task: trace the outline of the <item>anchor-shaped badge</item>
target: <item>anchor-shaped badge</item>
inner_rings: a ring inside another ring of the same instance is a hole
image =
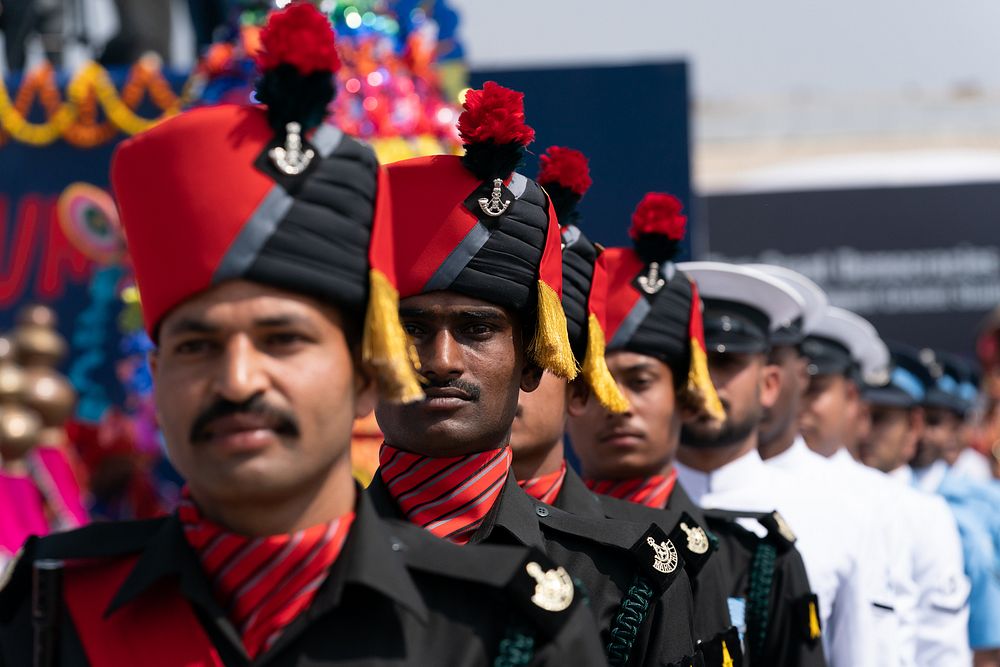
[[[278,169],[287,175],[294,176],[302,173],[309,165],[315,155],[313,149],[307,148],[303,151],[303,147],[300,124],[296,122],[289,122],[286,126],[286,132],[285,145],[273,148],[267,153]]]
[[[490,198],[479,198],[478,202],[483,212],[490,217],[499,217],[505,212],[510,204],[510,200],[505,201],[501,201],[503,180],[498,178],[493,180],[493,190]]]
[[[534,604],[547,611],[556,612],[562,611],[569,607],[574,597],[574,585],[569,575],[563,567],[545,570],[536,562],[532,561],[526,564],[526,571],[536,582],[535,590],[531,599]]]
[[[668,574],[674,571],[678,564],[679,559],[677,550],[670,540],[657,544],[653,537],[647,537],[647,543],[654,549],[654,557],[653,568],[662,573]]]
[[[651,262],[648,268],[647,275],[638,277],[638,282],[642,290],[646,293],[650,295],[656,294],[667,282],[659,275],[660,267],[658,262]]]

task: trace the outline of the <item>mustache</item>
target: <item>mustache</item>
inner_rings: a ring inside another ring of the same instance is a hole
[[[210,437],[210,425],[217,419],[235,415],[251,415],[265,418],[274,423],[273,430],[278,434],[293,437],[297,437],[300,433],[298,421],[291,412],[274,406],[268,403],[262,394],[257,394],[246,401],[238,403],[232,402],[221,397],[198,415],[192,425],[189,438],[192,443],[206,442]]]
[[[424,388],[456,388],[470,396],[469,400],[473,402],[479,401],[481,394],[481,388],[477,385],[469,381],[458,378],[443,380],[437,380],[425,378],[426,382],[424,384]]]

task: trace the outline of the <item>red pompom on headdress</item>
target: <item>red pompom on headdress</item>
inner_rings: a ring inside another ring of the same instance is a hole
[[[676,255],[679,244],[685,234],[687,219],[681,212],[682,204],[677,198],[669,194],[652,192],[646,194],[633,213],[629,236],[633,239],[635,251],[645,264],[669,262]]]
[[[523,101],[524,94],[504,87],[492,81],[487,81],[482,90],[468,90],[463,105],[464,110],[460,116],[458,123],[459,133],[465,144],[473,144],[489,142],[499,145],[515,143],[525,147],[534,140],[535,130],[526,124]]]
[[[506,180],[523,159],[525,147],[533,141],[535,134],[533,129],[526,124],[523,103],[524,94],[487,81],[482,90],[471,90],[467,92],[457,127],[466,149],[462,162],[476,177],[484,181],[498,179]]]
[[[309,1],[297,0],[282,10],[272,13],[260,34],[261,47],[255,58],[257,65],[263,73],[284,64],[291,65],[303,76],[319,71],[333,73],[339,70],[341,64],[335,45],[335,36],[329,20]]]
[[[669,194],[652,192],[646,194],[633,213],[629,235],[633,240],[637,240],[644,235],[651,234],[667,236],[671,241],[680,241],[684,236],[686,228],[687,217],[681,214],[683,205],[677,198]]]
[[[554,185],[561,186],[579,197],[583,196],[592,185],[592,181],[589,170],[589,161],[583,153],[574,149],[557,146],[551,146],[539,157],[540,169],[536,181],[547,189]]]

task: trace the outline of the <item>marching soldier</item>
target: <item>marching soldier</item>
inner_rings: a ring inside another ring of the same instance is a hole
[[[380,247],[391,259],[400,298],[399,313],[419,359],[427,400],[405,405],[381,401],[375,411],[385,437],[380,467],[368,491],[383,516],[404,518],[441,537],[460,544],[511,543],[541,547],[581,583],[601,631],[601,639],[613,665],[663,665],[693,654],[691,589],[678,552],[668,535],[657,527],[571,515],[525,495],[511,473],[510,432],[520,392],[536,390],[544,370],[570,381],[577,373],[560,298],[562,275],[559,227],[548,196],[538,185],[515,170],[535,132],[524,122],[523,95],[488,81],[482,89],[468,92],[458,127],[465,144],[464,156],[436,156],[396,162],[386,168],[392,194],[392,236]]]
[[[551,196],[560,223],[563,245],[563,302],[573,354],[581,365],[581,377],[570,383],[547,372],[534,392],[521,392],[511,434],[514,471],[522,488],[534,498],[574,514],[657,523],[675,536],[674,543],[681,550],[695,595],[695,637],[701,642],[703,654],[714,644],[716,655],[738,659],[739,639],[725,636],[730,629],[721,559],[716,557],[701,522],[682,511],[667,508],[654,502],[649,507],[604,496],[595,496],[564,459],[564,432],[569,414],[600,413],[601,422],[623,420],[649,402],[631,405],[609,371],[605,362],[604,331],[608,278],[606,264],[597,257],[604,251],[590,241],[578,226],[579,214],[574,209],[590,183],[586,157],[577,150],[552,146],[542,157],[538,181]],[[588,423],[580,432],[589,435],[595,431]],[[573,440],[579,451],[582,434],[575,434]],[[688,502],[691,514],[699,512]],[[689,345],[685,331],[683,345]],[[696,406],[700,399],[690,397]]]
[[[152,360],[158,411],[171,459],[188,481],[179,511],[163,519],[103,524],[28,542],[0,597],[0,665],[449,665],[604,664],[594,625],[568,575],[536,550],[496,546],[466,551],[405,524],[383,521],[352,480],[349,447],[352,420],[371,411],[377,397],[390,401],[415,399],[421,390],[404,347],[385,342],[406,340],[395,312],[373,312],[372,301],[384,286],[368,251],[389,202],[372,150],[322,121],[338,62],[330,24],[309,3],[295,3],[271,18],[262,35],[260,106],[225,105],[186,112],[124,143],[113,159],[112,179],[129,239],[147,330],[157,344]]]

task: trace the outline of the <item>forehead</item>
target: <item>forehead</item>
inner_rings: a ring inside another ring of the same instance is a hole
[[[400,302],[400,310],[402,314],[410,316],[417,315],[429,317],[446,317],[469,313],[485,314],[512,321],[516,320],[514,314],[501,306],[487,301],[451,291],[435,291],[403,298]]]
[[[325,304],[306,296],[249,281],[237,280],[220,284],[202,292],[180,304],[165,316],[159,325],[159,336],[166,336],[193,323],[216,328],[239,329],[283,321],[294,321],[341,326],[342,322],[339,311],[331,305]]]
[[[662,361],[654,357],[627,350],[616,350],[606,353],[606,362],[610,370],[620,372],[626,372],[632,370],[652,370],[667,373],[671,372],[669,367]]]

